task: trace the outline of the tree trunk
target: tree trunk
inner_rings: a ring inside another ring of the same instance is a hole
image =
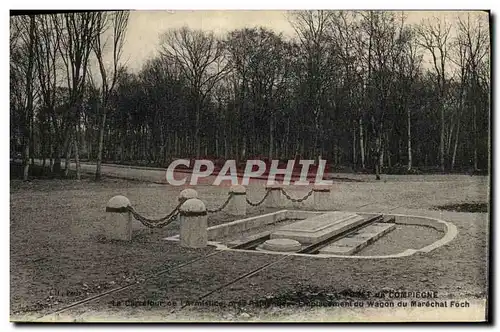
[[[71,148],[72,145],[69,142],[72,142],[70,141],[68,142],[65,157],[65,169],[64,173],[65,177],[67,177],[69,173],[70,160]]]
[[[386,132],[385,144],[385,148],[386,152],[385,152],[387,164],[387,167],[392,168],[391,153],[391,151],[389,141],[389,134],[390,133]]]
[[[338,156],[338,146],[335,142],[333,146],[334,159],[334,163],[335,167],[337,167],[339,163]],[[320,156],[319,156],[318,155],[317,162],[319,166]]]
[[[58,141],[55,146],[54,153],[54,157],[53,172],[58,175],[61,173],[62,166],[61,165],[61,153],[60,142]]]
[[[48,149],[49,167],[50,173],[54,172],[53,171],[53,151],[52,134],[50,128],[50,124],[48,124],[49,129],[48,130]]]
[[[23,180],[26,181],[28,180],[29,172],[29,165],[30,167],[29,160],[29,143],[25,141],[24,148],[23,163],[24,167],[23,172]]]
[[[407,110],[407,126],[408,146],[408,165],[407,169],[409,172],[412,168],[412,155],[411,136],[411,112],[409,107]]]
[[[246,152],[247,140],[245,136],[243,140],[243,145],[241,153],[241,156],[240,156],[243,161],[246,157]]]
[[[381,139],[380,134],[377,134],[376,137],[376,145],[374,153],[375,153],[374,159],[375,169],[376,180],[380,180],[380,174],[381,164],[380,160],[382,159],[381,156],[381,150],[382,146],[381,145]]]
[[[289,140],[290,132],[290,118],[288,118],[287,121],[287,123],[285,135],[283,142],[283,159],[288,159],[289,147],[290,138]]]
[[[146,159],[146,143],[147,145],[146,129],[143,127],[141,127],[142,135],[142,139],[141,150],[140,159],[141,161]]]
[[[365,167],[365,146],[363,132],[364,134],[363,127],[362,118],[360,118],[359,121],[359,130],[360,138],[359,136],[360,142],[360,146],[361,160],[361,164],[363,170]]]
[[[176,129],[174,136],[175,134],[174,139],[174,143],[175,147],[174,154],[175,152],[175,157],[179,157],[179,153],[180,149],[179,144],[180,144],[177,130]]]
[[[441,171],[444,172],[445,170],[445,151],[444,147],[445,143],[445,122],[444,109],[444,105],[442,105],[441,108],[441,125],[440,144],[440,163]]]
[[[102,117],[99,130],[99,135],[98,148],[96,165],[95,180],[100,182],[101,178],[101,170],[102,158],[104,143],[104,135],[106,119],[107,116],[106,107],[102,107],[103,114]]]
[[[379,162],[380,170],[382,170],[384,166],[385,148],[385,143],[381,136],[380,141],[379,145],[380,143],[379,153],[380,157],[378,161]]]
[[[196,102],[195,113],[196,118],[195,123],[195,130],[196,150],[196,157],[198,158],[200,157],[201,149],[200,127],[200,106],[198,101]]]
[[[23,162],[24,164],[23,177],[24,182],[28,180],[29,172],[30,144],[31,145],[32,130],[31,126],[33,115],[33,76],[35,57],[35,29],[36,27],[34,14],[29,16],[30,21],[29,36],[29,43],[28,66],[26,72],[26,94],[27,102],[24,117],[23,135],[24,137],[24,151]]]
[[[229,149],[228,145],[227,134],[226,129],[224,129],[224,159],[227,160],[229,155],[229,150],[227,149]]]
[[[446,156],[450,156],[450,154],[452,143],[453,132],[454,128],[453,129],[454,125],[452,122],[449,127],[449,129],[446,136],[446,142],[445,146]]]
[[[353,126],[353,138],[352,145],[353,143],[352,149],[353,153],[352,157],[353,157],[352,163],[355,169],[357,160],[356,141],[356,128],[357,127]]]
[[[457,148],[458,146],[459,137],[460,127],[460,115],[459,115],[457,123],[457,127],[456,129],[454,146],[453,151],[451,165],[451,170],[453,170],[455,165]]]
[[[476,117],[477,113],[476,106],[475,104],[473,107],[473,134],[474,154],[474,171],[478,171],[478,162],[477,143],[477,121]]]
[[[365,160],[369,160],[370,158],[370,150],[368,149],[369,139],[368,130],[366,127],[364,130],[364,146],[365,156]]]
[[[34,166],[35,162],[34,161],[35,147],[35,143],[33,129],[33,115],[31,115],[30,118],[30,154],[31,166],[35,167]],[[30,112],[33,114],[33,111]]]
[[[87,156],[89,160],[92,160],[93,158],[93,149],[92,151],[93,145],[93,138],[91,133],[90,132],[87,139],[87,143],[86,143],[88,148],[87,152]]]
[[[272,160],[273,158],[274,140],[274,134],[273,119],[273,115],[271,115],[269,123],[269,153],[268,151],[269,159]]]
[[[81,178],[80,162],[79,157],[79,151],[77,135],[75,132],[74,140],[73,141],[75,153],[76,174],[76,179],[79,181]]]
[[[221,157],[219,155],[219,132],[218,128],[216,128],[215,133],[215,152],[216,158],[217,158]]]
[[[313,145],[312,156],[317,156],[318,152],[318,147],[319,129],[318,120],[318,116],[316,116],[315,121],[315,128]]]

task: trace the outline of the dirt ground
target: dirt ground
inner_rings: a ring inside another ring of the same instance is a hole
[[[335,182],[332,194],[332,209],[373,212],[387,212],[434,216],[454,223],[459,231],[458,236],[448,245],[425,255],[419,254],[404,258],[360,261],[349,259],[312,259],[300,257],[224,252],[215,252],[211,246],[204,249],[187,249],[161,239],[178,233],[177,222],[152,233],[144,232],[127,243],[101,240],[97,235],[107,200],[118,193],[127,196],[136,210],[146,216],[156,218],[165,215],[175,207],[178,195],[182,188],[144,182],[106,178],[101,184],[88,180],[35,180],[29,183],[11,180],[10,206],[11,319],[18,320],[40,318],[77,301],[120,287],[125,289],[65,311],[54,319],[63,320],[135,319],[160,316],[164,320],[184,319],[198,315],[207,316],[209,320],[258,320],[263,318],[288,320],[297,312],[276,306],[271,309],[247,305],[258,300],[287,301],[287,306],[296,306],[319,295],[355,291],[369,291],[373,294],[383,290],[438,291],[440,299],[464,298],[479,301],[487,294],[487,276],[489,217],[488,213],[465,213],[434,210],[437,205],[488,202],[488,177],[460,175],[387,176],[383,181]],[[209,208],[216,207],[226,200],[226,187],[198,186],[196,190]],[[248,197],[255,202],[264,194],[263,186],[255,183],[248,187]],[[210,216],[212,225],[233,218],[222,214]],[[301,204],[285,204],[286,208],[309,208],[313,201],[309,199]],[[303,196],[309,188],[287,189],[294,197]],[[207,305],[180,307],[201,298],[211,302]],[[168,302],[158,306],[141,304],[140,299]],[[266,213],[266,208],[250,208],[249,214]],[[242,302],[222,309],[217,304]],[[321,307],[313,313],[306,308],[306,313],[321,315]],[[266,266],[252,275],[244,276],[249,272]],[[128,300],[130,305],[117,305]],[[238,276],[246,277],[233,283]],[[182,266],[196,259],[194,263]]]

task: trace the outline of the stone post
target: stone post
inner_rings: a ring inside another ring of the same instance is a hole
[[[317,186],[313,188],[314,204],[314,209],[317,210],[329,210],[331,209],[330,204],[330,194],[331,190],[330,187],[322,186]]]
[[[203,248],[207,246],[208,237],[207,236],[207,213],[205,205],[202,201],[196,198],[189,198],[179,207],[180,221],[180,244],[182,247],[193,248]]]
[[[227,206],[227,213],[233,215],[241,216],[246,214],[246,209],[247,205],[246,198],[246,188],[242,185],[237,184],[231,186],[229,190],[229,194],[233,196],[232,197]]]
[[[103,227],[104,233],[107,239],[129,241],[132,239],[132,217],[127,208],[131,205],[129,199],[124,196],[119,195],[111,198],[106,205],[106,216],[104,219],[104,223]]]
[[[266,186],[266,191],[269,190],[271,191],[266,199],[265,204],[266,207],[274,208],[278,208],[281,207],[281,188],[283,188],[279,185],[275,185],[271,186]]]
[[[178,197],[178,202],[180,203],[184,202],[189,199],[194,198],[198,198],[198,195],[195,189],[188,188],[181,191]]]
[[[194,198],[198,198],[198,194],[196,190],[189,188],[183,190],[179,193],[178,200],[179,203],[182,203],[189,199]],[[178,215],[175,222],[177,223],[180,222],[180,215]]]

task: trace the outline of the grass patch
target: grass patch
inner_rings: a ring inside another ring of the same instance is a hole
[[[465,203],[449,204],[437,206],[434,208],[438,210],[443,210],[457,212],[481,213],[487,213],[488,211],[488,203],[481,202],[478,202],[474,203]]]

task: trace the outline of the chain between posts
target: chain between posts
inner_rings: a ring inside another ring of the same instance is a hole
[[[272,189],[268,189],[266,193],[263,198],[259,201],[255,203],[251,202],[248,198],[246,198],[246,202],[250,205],[256,207],[262,204],[268,196],[270,194],[271,190]]]
[[[299,203],[304,201],[312,195],[313,191],[313,189],[312,189],[303,197],[299,199],[295,199],[290,196],[290,195],[282,188],[280,189],[284,196],[291,201],[295,203]]]
[[[207,209],[207,213],[214,213],[222,211],[228,204],[232,198],[233,197],[233,193],[229,193],[228,196],[228,198],[226,200],[219,208],[211,210],[209,209]]]
[[[159,219],[150,219],[140,215],[138,212],[136,212],[132,206],[128,206],[127,209],[132,215],[135,219],[139,221],[145,226],[151,228],[162,228],[166,226],[176,220],[179,213],[179,209],[183,202],[179,202],[179,204],[175,207],[173,211],[172,211],[164,217]]]
[[[162,218],[158,219],[150,219],[140,215],[138,212],[136,212],[132,206],[128,206],[127,209],[132,215],[135,219],[139,221],[145,226],[151,228],[161,228],[166,226],[176,220],[179,213],[179,207],[185,202],[180,202],[169,214]],[[235,193],[229,193],[228,197],[224,203],[218,208],[212,210],[208,209],[207,210],[208,213],[214,213],[222,211],[229,203]],[[269,195],[271,191],[269,188],[263,198],[259,201],[255,203],[246,198],[246,202],[250,205],[256,207],[262,204]],[[289,196],[281,189],[285,196],[293,201],[295,201]],[[311,195],[312,191],[299,202],[306,199]]]

